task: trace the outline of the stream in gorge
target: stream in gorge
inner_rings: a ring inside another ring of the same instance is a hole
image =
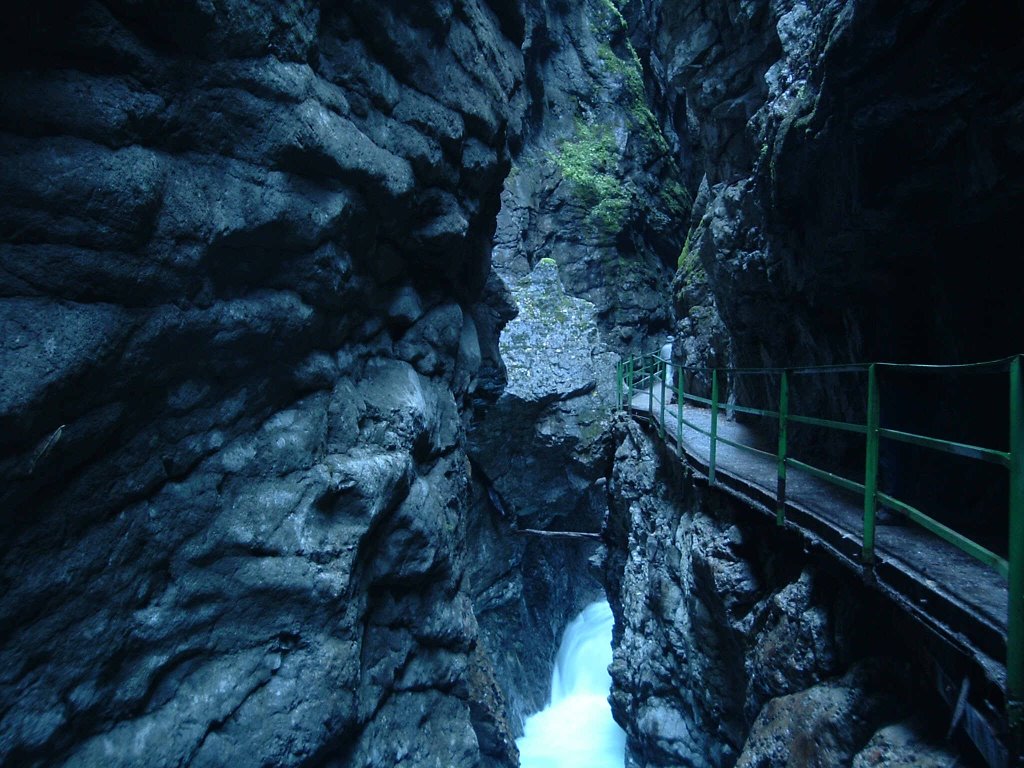
[[[613,719],[608,699],[611,682],[608,668],[612,660],[613,615],[607,600],[590,604],[567,626],[556,658],[552,676],[550,701],[545,709],[529,717],[524,724],[524,736],[517,740],[522,768],[620,768],[624,765],[625,733]]]

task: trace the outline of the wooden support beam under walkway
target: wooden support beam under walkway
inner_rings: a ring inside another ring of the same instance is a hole
[[[600,533],[590,532],[568,531],[554,531],[534,529],[519,529],[515,532],[522,535],[527,535],[546,538],[578,539],[581,540],[602,541],[602,537]]]

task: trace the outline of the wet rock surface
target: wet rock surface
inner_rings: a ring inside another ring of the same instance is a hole
[[[852,764],[854,768],[868,768],[872,766],[920,766],[928,768],[932,766],[953,767],[960,763],[959,757],[940,743],[938,737],[928,734],[918,721],[911,720],[887,726],[877,731],[862,751],[855,756]]]
[[[588,564],[593,544],[507,535],[512,528],[599,531],[607,513],[606,486],[610,455],[605,426],[616,395],[614,373],[618,355],[659,343],[670,324],[671,272],[680,249],[688,204],[680,170],[648,102],[642,67],[628,39],[628,28],[616,2],[589,0],[578,3],[530,3],[525,10],[523,51],[527,105],[521,139],[512,152],[512,166],[503,189],[492,254],[494,271],[488,287],[495,308],[479,325],[503,328],[497,348],[486,349],[469,440],[477,487],[474,519],[494,521],[476,528],[475,547],[489,556],[478,564],[473,580],[489,586],[477,600],[479,620],[504,676],[511,709],[520,716],[540,710],[546,702],[550,670],[565,622],[601,592]]]
[[[690,184],[704,176],[693,213],[690,245],[704,271],[733,342],[736,362],[744,366],[888,359],[957,361],[983,359],[1016,351],[1014,338],[991,329],[996,325],[1020,326],[1019,309],[999,294],[998,262],[989,259],[964,270],[966,253],[998,253],[1014,234],[1001,211],[1021,201],[1024,161],[1016,115],[1020,109],[1023,45],[1007,30],[1020,27],[1020,8],[1006,1],[983,8],[958,2],[911,3],[895,8],[874,0],[780,0],[767,3],[730,2],[714,5],[643,0],[636,17],[658,22],[638,25],[637,48],[671,109],[672,127],[697,158]]]
[[[853,760],[907,759],[916,748],[940,761],[953,753],[935,745],[934,722],[921,720],[899,726],[929,695],[918,691],[923,676],[914,668],[913,653],[882,628],[891,620],[891,609],[849,577],[833,573],[766,520],[743,513],[729,499],[698,486],[684,468],[667,464],[653,439],[626,417],[614,424],[618,441],[610,487],[609,549],[603,565],[615,618],[612,706],[618,720],[627,731],[630,766],[721,766],[850,765]]]
[[[512,291],[519,313],[503,330],[499,347],[506,367],[507,385],[495,405],[479,409],[470,433],[474,460],[480,464],[496,500],[515,525],[522,528],[598,531],[604,516],[603,485],[607,461],[607,440],[603,430],[615,397],[613,377],[617,356],[609,351],[600,336],[594,306],[584,300],[567,295],[553,261],[540,262],[533,272],[515,283]]]
[[[0,639],[0,763],[36,765],[514,765],[521,718],[544,705],[551,662],[565,621],[607,584],[617,616],[614,702],[637,765],[949,764],[949,756],[889,683],[905,673],[904,659],[878,658],[838,581],[791,542],[774,558],[760,544],[776,535],[662,466],[655,450],[636,429],[607,432],[616,356],[658,348],[674,330],[676,359],[692,364],[792,365],[883,358],[962,360],[1015,352],[1022,307],[1001,269],[1024,193],[1020,13],[1014,4],[861,0],[500,2],[496,0],[181,3],[15,1],[0,34]],[[595,545],[530,539],[519,527],[599,530],[605,519],[610,547],[600,575],[588,569]],[[792,395],[797,411],[829,401],[843,417],[857,408],[823,387]]]
[[[466,574],[469,471],[461,416],[486,348],[474,321],[489,269],[487,254],[508,160],[507,140],[520,131],[522,100],[521,16],[514,8],[473,1],[412,7],[404,3],[119,3],[14,3],[5,22],[0,86],[0,423],[0,510],[0,639],[6,664],[0,677],[0,761],[6,764],[151,765],[514,765],[514,746],[490,661],[477,652],[478,629]]]
[[[627,5],[633,41],[660,101],[664,130],[689,158],[687,188],[696,190],[685,252],[675,279],[676,355],[691,365],[786,366],[881,361],[932,363],[978,362],[1020,353],[1021,308],[1003,277],[1005,266],[998,256],[1019,239],[1008,211],[1024,204],[1024,131],[1019,117],[1024,93],[1024,43],[1011,32],[1024,22],[1019,4],[1000,1],[984,7],[954,0],[893,6],[879,0],[774,0],[770,2],[678,3],[645,0]],[[1003,442],[1004,416],[983,403],[985,386],[976,378],[948,375],[881,383],[894,427],[987,446]],[[947,508],[944,499],[960,498],[959,508],[993,509],[999,478],[979,470],[970,476],[939,458],[916,488],[900,488],[915,506],[932,508],[944,523],[971,536],[1005,539],[1003,515],[971,514]],[[810,378],[790,394],[790,411],[862,423],[866,383]],[[861,460],[862,445],[812,431],[802,437],[839,472]],[[771,408],[777,403],[778,382],[742,376],[725,387],[742,403]],[[896,465],[912,460],[900,453]]]
[[[884,664],[860,663],[839,679],[826,681],[805,690],[774,699],[767,703],[754,722],[743,752],[736,763],[740,767],[788,765],[828,766],[847,765],[868,736],[882,724],[898,715],[901,710],[897,695],[901,681],[896,671]]]

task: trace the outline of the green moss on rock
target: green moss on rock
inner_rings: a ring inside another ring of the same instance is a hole
[[[707,281],[707,276],[703,266],[700,261],[695,250],[691,248],[691,241],[693,234],[693,229],[687,235],[686,239],[677,261],[677,269],[683,272],[684,277],[688,283],[701,283]]]
[[[550,154],[551,160],[558,166],[564,178],[571,182],[581,202],[590,209],[587,220],[609,234],[617,234],[623,227],[629,215],[633,200],[633,193],[620,177],[618,167],[621,154],[611,127],[607,125],[578,123],[576,137],[561,142],[559,152]]]

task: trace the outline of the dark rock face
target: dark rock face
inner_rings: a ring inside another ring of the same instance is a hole
[[[600,329],[616,349],[640,351],[652,336],[657,340],[671,326],[669,284],[685,235],[691,198],[684,186],[685,177],[661,125],[651,109],[658,104],[647,94],[641,62],[629,38],[627,22],[617,4],[607,0],[586,0],[578,4],[543,3],[529,12],[524,54],[530,102],[525,117],[523,146],[516,156],[503,193],[494,250],[495,266],[507,282],[526,278],[542,258],[555,260],[568,293],[595,304]]]
[[[626,418],[616,423],[618,442],[610,488],[609,549],[604,568],[615,620],[612,706],[627,731],[632,766],[722,766],[847,765],[864,749],[864,761],[881,759],[890,738],[928,755],[939,765],[954,765],[957,757],[934,745],[935,736],[923,721],[898,726],[899,735],[883,729],[907,718],[920,705],[907,650],[890,636],[880,639],[889,612],[878,599],[825,570],[767,522],[741,515],[728,499],[697,487],[683,468],[666,465],[651,438]]]
[[[1001,276],[1006,263],[998,257],[1016,237],[1009,210],[1019,208],[1024,195],[1024,144],[1019,116],[1024,85],[1024,46],[1016,32],[1022,21],[1019,5],[1001,1],[984,7],[958,0],[894,5],[877,0],[740,2],[685,4],[644,0],[641,13],[657,20],[641,53],[674,109],[673,124],[698,155],[707,190],[694,210],[690,238],[730,334],[738,365],[780,365],[886,359],[939,362],[987,359],[1019,351],[1022,314]]]
[[[589,0],[576,5],[540,4],[527,8],[524,61],[528,100],[521,142],[504,188],[495,237],[494,264],[512,309],[500,341],[501,377],[506,385],[496,403],[483,402],[471,437],[474,456],[509,507],[530,526],[542,527],[558,516],[587,524],[587,496],[604,493],[594,485],[608,473],[601,427],[615,395],[613,373],[617,354],[644,349],[670,329],[671,271],[681,247],[689,204],[681,171],[648,104],[640,62],[628,38],[626,22],[614,2]],[[600,515],[588,517],[591,530],[600,524]]]
[[[519,314],[503,330],[499,346],[507,374],[507,386],[495,404],[478,408],[469,435],[478,489],[475,495],[471,547],[481,555],[473,566],[473,581],[483,588],[476,601],[477,613],[500,671],[514,722],[543,708],[549,696],[551,668],[563,627],[581,606],[597,598],[601,590],[587,563],[594,544],[509,534],[517,529],[539,529],[599,531],[606,512],[604,475],[608,464],[607,439],[603,432],[610,400],[608,370],[614,370],[614,357],[602,346],[592,303],[566,295],[553,260],[544,260],[513,289]]]
[[[481,319],[480,326],[503,328],[497,348],[485,351],[479,399],[468,435],[478,488],[473,520],[491,519],[496,525],[479,526],[474,548],[490,555],[477,565],[475,581],[495,585],[477,599],[478,616],[507,688],[513,719],[541,708],[547,700],[550,670],[562,629],[570,617],[602,591],[587,566],[592,544],[504,536],[511,524],[521,528],[599,531],[607,512],[606,479],[610,464],[610,444],[604,430],[615,395],[614,369],[618,355],[660,344],[671,325],[671,275],[684,237],[689,205],[680,168],[649,105],[642,71],[617,2],[589,0],[575,3],[529,3],[524,16],[525,113],[521,141],[514,147],[512,168],[504,186],[493,251],[495,285],[488,290],[507,308]]]
[[[0,442],[1,446],[0,635],[5,663],[0,683],[0,763],[177,764],[513,765],[516,757],[489,661],[480,652],[466,563],[468,465],[460,413],[490,341],[477,326],[501,184],[508,167],[507,139],[519,133],[522,107],[522,16],[513,6],[472,1],[418,5],[399,2],[191,3],[17,3],[5,21],[0,103]]]
[[[931,363],[979,362],[1021,352],[1024,317],[1003,255],[1019,240],[1014,214],[1024,203],[1024,42],[1018,32],[1024,20],[1019,2],[980,4],[951,0],[895,4],[881,0],[773,0],[769,2],[676,3],[643,0],[627,5],[631,38],[663,107],[656,111],[671,142],[694,159],[682,167],[695,192],[686,247],[674,283],[678,358],[692,365],[786,366],[884,361]],[[883,442],[884,490],[934,516],[955,530],[1006,551],[1006,473],[921,450]],[[881,376],[882,421],[896,429],[991,447],[1006,445],[1005,378],[951,374]],[[790,391],[790,412],[864,423],[867,376],[805,378]],[[790,435],[791,447],[850,478],[863,474],[864,442],[807,429]],[[778,404],[778,378],[737,377],[722,397],[771,408]],[[700,392],[707,383],[691,376],[687,388]]]
[[[604,575],[618,617],[614,704],[639,765],[775,765],[812,751],[824,762],[947,761],[890,685],[906,668],[851,634],[851,609],[834,580],[806,557],[768,558],[751,541],[771,533],[737,523],[737,512],[686,484],[680,504],[642,434],[605,432],[616,354],[651,350],[676,329],[676,354],[690,363],[791,364],[885,357],[970,359],[1016,351],[1022,309],[999,261],[1024,196],[1020,12],[1013,4],[861,0],[504,2],[500,0],[225,2],[16,0],[0,33],[0,641],[0,763],[513,766],[520,718],[544,704],[551,661],[566,619],[601,588],[588,566],[593,545],[530,540],[515,527],[598,529],[611,507]]]

